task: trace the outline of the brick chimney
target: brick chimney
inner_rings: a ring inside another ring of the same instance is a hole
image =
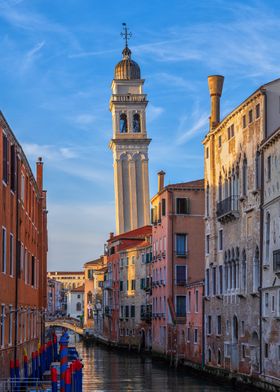
[[[220,75],[211,75],[213,76],[208,76],[208,84],[211,100],[211,108],[210,125],[210,129],[213,129],[219,124],[220,120],[220,98],[222,94],[223,85],[224,79],[224,77]]]
[[[42,194],[43,188],[43,164],[42,157],[39,157],[36,163],[36,181],[41,194]]]
[[[159,172],[158,173],[158,192],[160,192],[164,187],[164,178],[166,173],[162,170]]]

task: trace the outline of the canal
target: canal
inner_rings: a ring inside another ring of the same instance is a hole
[[[178,370],[170,369],[164,364],[156,361],[152,361],[150,357],[141,357],[136,354],[132,354],[122,351],[110,350],[102,346],[93,344],[86,344],[80,342],[75,345],[84,363],[83,374],[83,392],[99,392],[116,391],[120,392],[157,391],[161,392],[165,391],[206,392],[232,392],[233,388],[216,384],[200,378],[188,375],[188,369]]]

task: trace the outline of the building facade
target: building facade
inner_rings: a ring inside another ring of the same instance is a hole
[[[116,65],[112,87],[112,95],[110,101],[110,111],[112,112],[113,128],[113,137],[111,140],[110,145],[113,155],[115,198],[116,214],[116,235],[150,224],[148,161],[148,148],[150,141],[147,135],[146,124],[146,114],[147,98],[143,91],[144,80],[141,79],[140,68],[137,63],[131,59],[131,50],[126,46],[122,53],[124,58]]]
[[[185,360],[201,363],[202,359],[202,306],[204,267],[204,181],[200,180],[164,186],[164,172],[159,172],[158,177],[158,192],[152,199],[153,249],[152,280],[152,330],[153,340],[152,347],[153,351],[170,356],[176,361]]]
[[[262,245],[263,249],[262,253],[263,257],[262,268],[262,303],[261,316],[262,338],[261,346],[262,360],[262,375],[266,381],[272,382],[280,387],[280,287],[280,128],[277,129],[268,135],[260,147],[264,169],[263,176],[262,240]]]
[[[107,262],[106,257],[102,256],[99,258],[91,261],[84,264],[85,289],[84,296],[84,327],[90,329],[95,330],[96,334],[98,330],[99,335],[102,331],[102,317],[103,319],[102,310],[102,292],[105,270],[106,272],[106,264]]]
[[[84,289],[85,289],[84,285],[77,287],[74,289],[68,291],[67,294],[67,313],[68,317],[75,318],[80,320],[83,319],[84,311]]]
[[[61,282],[51,279],[47,279],[47,309],[47,313],[48,317],[53,317],[61,313],[63,309],[62,298],[63,295],[62,290],[62,286]]]
[[[61,282],[62,285],[62,289],[67,290],[75,289],[75,288],[80,286],[84,284],[85,283],[85,279],[84,272],[82,271],[70,271],[72,272],[64,271],[50,271],[47,273],[47,277],[55,280]]]
[[[46,193],[43,189],[43,163],[40,157],[37,162],[35,179],[25,155],[21,147],[1,112],[0,115],[0,174],[1,178],[0,185],[0,226],[1,230],[0,239],[1,252],[0,259],[0,288],[0,361],[1,377],[9,377],[9,366],[10,360],[19,359],[22,368],[24,351],[31,360],[31,353],[37,350],[38,343],[44,341],[44,319],[47,306],[47,284],[46,275],[47,253],[47,224]]]
[[[106,339],[123,346],[136,347],[140,349],[147,350],[151,349],[151,342],[152,338],[151,329],[151,303],[150,299],[147,295],[147,273],[152,257],[151,226],[144,226],[144,227],[116,236],[112,235],[107,244],[108,264],[107,263],[108,270],[104,284],[104,334]]]

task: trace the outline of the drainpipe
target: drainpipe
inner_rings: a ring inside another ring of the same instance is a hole
[[[203,297],[202,306],[202,368],[206,367],[205,366],[205,281],[204,279],[203,289],[203,293],[202,299]]]
[[[19,198],[19,161],[17,155],[17,150],[15,150],[16,158],[15,156],[16,162],[16,187],[15,191],[16,205],[16,257],[15,280],[15,325],[14,348],[14,361],[16,361],[17,357],[17,346],[18,324],[18,286],[20,274],[20,252],[19,229],[19,205],[20,207]]]
[[[263,277],[263,229],[264,227],[263,222],[264,214],[263,210],[264,194],[264,153],[262,149],[261,154],[261,179],[260,202],[260,286],[259,290],[260,296],[259,306],[260,306],[259,310],[260,318],[259,330],[260,340],[260,375],[263,371],[262,356],[263,358],[262,339],[262,325],[263,301],[262,297]],[[267,136],[267,95],[264,89],[262,92],[264,99],[264,113],[263,128],[264,140]]]

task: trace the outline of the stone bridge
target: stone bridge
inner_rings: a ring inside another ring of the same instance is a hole
[[[70,318],[56,318],[58,319],[48,320],[45,323],[45,327],[62,327],[71,330],[80,335],[83,335],[83,328],[79,325],[80,321],[76,319]]]

